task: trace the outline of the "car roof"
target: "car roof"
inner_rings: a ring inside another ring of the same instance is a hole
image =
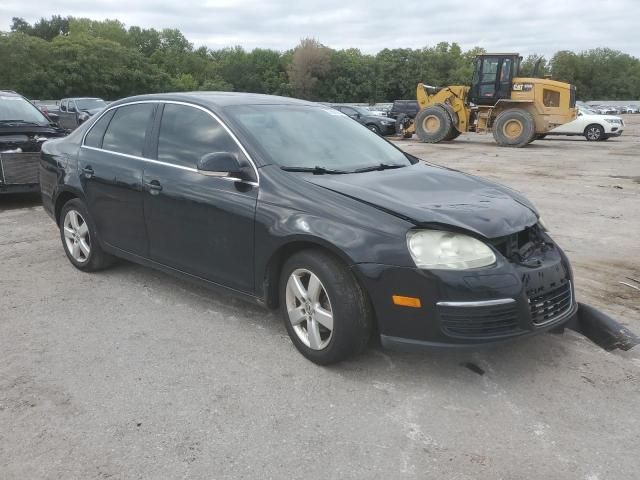
[[[159,101],[181,101],[189,103],[196,103],[213,108],[234,105],[298,105],[317,106],[317,103],[286,97],[270,95],[236,92],[183,92],[141,95],[125,98],[114,102],[109,106],[116,106],[125,103],[154,100]]]
[[[8,90],[1,90],[0,88],[0,94],[3,96],[8,96],[23,97],[14,91]]]

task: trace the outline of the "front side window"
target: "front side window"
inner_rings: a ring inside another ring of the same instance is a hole
[[[171,104],[165,104],[161,122],[158,141],[158,160],[176,165],[185,166],[195,168],[199,159],[208,153],[225,152],[241,155],[238,146],[220,123],[209,114],[197,108],[183,105]]]
[[[154,104],[142,104],[130,105],[117,108],[110,123],[105,133],[102,148],[108,150],[115,152],[137,156],[142,156],[145,140],[146,131],[151,121],[154,108]]]

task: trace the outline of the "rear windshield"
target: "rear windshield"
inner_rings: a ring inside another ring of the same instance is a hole
[[[49,121],[35,106],[20,96],[9,96],[0,94],[0,122],[8,122],[12,121],[21,122],[35,123],[39,125],[48,125]]]

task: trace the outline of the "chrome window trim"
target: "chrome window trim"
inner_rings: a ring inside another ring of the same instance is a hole
[[[109,154],[121,156],[154,164],[175,168],[204,175],[206,175],[195,168],[188,167],[169,163],[156,160],[118,152],[85,145],[81,145],[81,148],[85,148],[91,150],[108,153]],[[237,177],[215,177],[222,180],[245,183],[254,186],[260,186],[257,182],[250,181],[241,179]]]
[[[437,306],[450,307],[474,307],[493,306],[513,303],[517,301],[512,298],[503,298],[505,299],[500,299],[481,301],[470,301],[466,302],[450,301],[445,301],[437,302]]]
[[[121,107],[139,104],[154,103],[173,104],[186,106],[198,109],[206,113],[219,123],[235,142],[250,163],[256,175],[257,182],[242,180],[239,179],[235,180],[255,186],[259,186],[260,176],[257,166],[245,148],[236,136],[222,120],[213,112],[202,106],[182,101],[154,99],[152,100],[146,100],[134,101],[108,107],[100,113],[89,129],[84,133],[81,143],[81,148],[87,148],[98,151],[102,151],[125,156],[126,157],[177,168],[198,172],[198,170],[190,167],[185,167],[147,158],[122,153],[85,145],[86,137],[96,124],[104,115],[110,111]],[[228,179],[234,177],[224,177]]]

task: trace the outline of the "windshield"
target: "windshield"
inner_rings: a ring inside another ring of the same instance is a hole
[[[272,163],[285,167],[321,168],[334,170],[349,171],[379,165],[409,166],[411,163],[405,155],[382,138],[338,111],[328,107],[318,106],[276,105],[241,105],[227,107],[226,111],[248,132]]]
[[[11,120],[35,123],[41,125],[48,125],[49,121],[36,107],[22,97],[16,96],[6,96],[0,95],[0,121],[6,121]]]
[[[349,106],[352,108],[362,115],[364,116],[371,115],[372,112],[369,110],[363,107],[357,106]]]
[[[81,110],[90,110],[94,109],[103,108],[107,106],[106,102],[100,99],[77,99],[75,102],[78,109]]]

